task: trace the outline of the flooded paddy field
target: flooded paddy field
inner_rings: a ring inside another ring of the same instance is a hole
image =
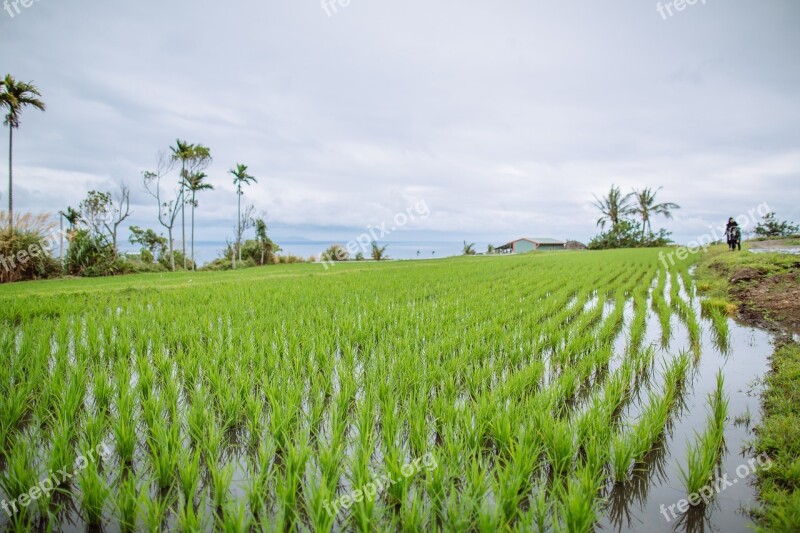
[[[10,509],[0,514],[0,527],[9,530],[100,531],[167,530],[380,530],[661,531],[748,531],[748,508],[754,504],[753,470],[759,461],[748,446],[760,412],[758,393],[772,343],[767,333],[732,322],[723,309],[704,304],[697,295],[688,262],[664,267],[655,249],[593,253],[566,252],[387,264],[339,265],[327,272],[309,265],[277,267],[261,273],[172,275],[161,286],[133,277],[130,285],[102,291],[53,284],[25,296],[2,294],[0,341],[8,361],[0,370],[2,393],[0,496]]]

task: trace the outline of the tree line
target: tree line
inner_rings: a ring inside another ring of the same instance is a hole
[[[208,181],[207,171],[213,160],[210,147],[178,139],[167,151],[158,152],[155,167],[142,173],[142,184],[157,206],[157,221],[167,233],[166,238],[152,230],[131,226],[130,242],[142,246],[138,259],[146,271],[149,264],[160,264],[173,272],[178,268],[196,270],[195,251],[195,212],[199,206],[198,195],[214,188]],[[61,232],[66,236],[67,249],[65,254],[61,239],[59,256],[64,272],[71,274],[94,275],[114,274],[138,268],[119,253],[119,229],[132,213],[130,207],[130,189],[124,182],[115,196],[109,191],[90,190],[76,208],[69,207],[59,212]],[[2,281],[45,276],[59,270],[53,257],[32,257],[28,249],[40,250],[50,228],[42,217],[15,214],[13,200],[13,153],[14,131],[20,127],[22,111],[28,108],[47,110],[40,91],[33,82],[20,82],[9,74],[0,81],[0,107],[4,112],[3,124],[9,128],[8,182],[8,212],[0,216],[0,256],[14,257],[25,250],[25,260],[18,271],[1,273]],[[252,205],[242,206],[245,187],[258,182],[245,164],[237,163],[229,170],[237,195],[237,211],[233,242],[228,242],[221,258],[234,269],[246,259],[262,265],[272,261],[280,248],[269,238],[264,215],[256,216]],[[255,240],[244,241],[244,234],[250,228],[254,229]],[[176,232],[180,237],[181,247],[178,251],[175,246]],[[292,262],[300,258],[288,257]]]
[[[662,228],[655,232],[652,228],[652,219],[659,215],[671,220],[674,210],[681,209],[678,204],[671,202],[657,203],[656,197],[662,186],[655,189],[648,187],[625,193],[617,186],[612,184],[608,194],[600,198],[594,197],[593,205],[602,213],[596,224],[604,231],[608,225],[608,230],[602,232],[589,242],[589,249],[599,249],[637,247],[652,247],[665,246],[671,243],[670,233]]]

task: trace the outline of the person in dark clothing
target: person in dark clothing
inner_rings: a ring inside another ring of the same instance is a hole
[[[739,250],[741,250],[741,231],[739,226],[737,222],[731,217],[728,222],[726,226],[726,234],[727,242],[731,251]]]

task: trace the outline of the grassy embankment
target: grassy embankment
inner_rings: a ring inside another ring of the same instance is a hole
[[[792,339],[792,333],[797,334],[800,315],[800,257],[785,254],[769,253],[729,252],[722,246],[711,249],[697,268],[698,288],[709,297],[705,307],[719,307],[779,332],[779,340],[771,361],[772,372],[765,380],[764,403],[764,415],[755,444],[758,453],[767,453],[772,460],[772,468],[758,472],[760,495],[763,506],[758,512],[757,521],[759,531],[800,531],[800,345]]]

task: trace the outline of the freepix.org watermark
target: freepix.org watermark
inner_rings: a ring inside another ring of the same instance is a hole
[[[350,6],[352,0],[321,0],[321,7],[328,17],[332,17],[333,15],[338,14],[338,10],[340,7],[343,8]]]
[[[709,226],[710,232],[700,236],[695,240],[691,241],[685,246],[681,246],[670,252],[665,254],[664,252],[659,253],[659,258],[665,267],[674,266],[676,257],[681,261],[701,251],[706,252],[712,243],[726,239],[726,228],[724,224],[719,226]],[[757,225],[760,218],[771,212],[769,205],[765,202],[749,210],[746,214],[742,214],[734,218],[742,232],[750,227]]]
[[[91,464],[95,462],[98,456],[104,461],[110,459],[112,455],[111,449],[102,442],[93,450],[88,451],[76,458],[71,470],[66,466],[56,471],[51,470],[47,476],[42,479],[25,493],[10,501],[4,500],[0,501],[0,506],[9,517],[18,512],[20,508],[25,508],[43,496],[48,497],[58,487],[65,483]]]
[[[672,0],[664,3],[658,2],[656,6],[656,10],[661,16],[664,21],[676,14],[685,10],[689,6],[693,6],[699,3],[705,5],[708,0]]]
[[[337,249],[342,257],[323,257],[321,262],[326,270],[337,261],[343,261],[347,259],[347,255],[354,255],[359,252],[366,255],[370,252],[371,243],[377,242],[413,221],[418,220],[423,220],[430,216],[430,210],[425,200],[420,200],[405,210],[395,214],[391,222],[387,221],[383,221],[379,226],[367,225],[367,231]]]
[[[3,7],[10,17],[13,18],[22,13],[22,9],[20,8],[26,9],[30,8],[35,2],[39,2],[41,0],[4,0]]]
[[[696,507],[702,503],[706,505],[711,502],[715,495],[738,483],[740,479],[744,479],[756,471],[756,464],[763,470],[769,470],[774,464],[764,452],[758,456],[750,459],[747,463],[739,465],[735,471],[737,478],[730,479],[727,472],[721,477],[716,478],[713,482],[701,488],[699,492],[690,494],[688,497],[668,506],[661,504],[660,511],[666,521],[670,522],[678,517],[679,514],[686,513],[690,507]]]
[[[7,273],[22,269],[31,259],[35,259],[46,255],[54,250],[59,243],[61,239],[65,238],[69,239],[69,232],[55,229],[49,232],[41,242],[33,243],[26,249],[19,250],[14,254],[8,255],[0,254],[0,267]]]
[[[342,509],[349,509],[354,503],[358,503],[364,501],[373,501],[381,491],[398,482],[385,474],[378,478],[375,482],[371,482],[358,489],[331,501],[327,501],[323,504],[329,516],[336,517]],[[401,474],[405,478],[415,475],[423,470],[429,472],[438,468],[438,464],[435,458],[431,453],[424,454],[424,456],[406,464],[401,467]]]

